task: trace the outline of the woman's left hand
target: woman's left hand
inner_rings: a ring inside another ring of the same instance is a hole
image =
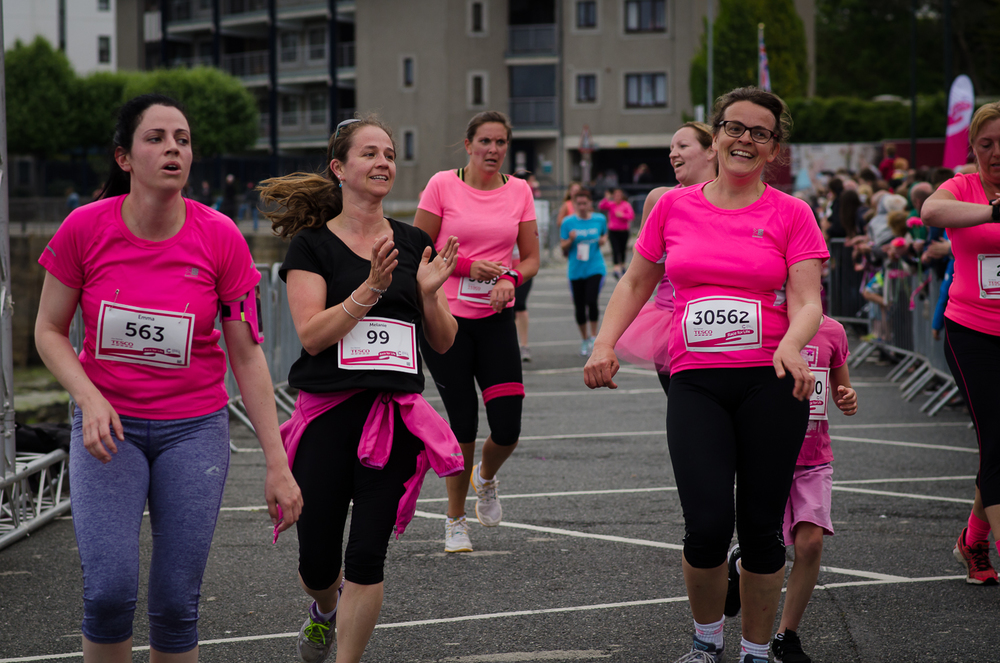
[[[490,305],[495,313],[500,313],[514,297],[515,288],[513,283],[506,279],[498,279],[491,292],[490,297]]]
[[[424,295],[431,295],[436,292],[453,272],[457,263],[457,250],[459,245],[456,236],[450,236],[445,245],[433,260],[430,260],[431,248],[425,247],[416,275],[418,285]]]
[[[800,401],[805,399],[813,392],[815,377],[805,360],[795,348],[788,344],[781,342],[773,355],[773,364],[778,378],[783,379],[787,374],[792,376],[795,381],[793,391],[793,396]]]
[[[290,470],[287,465],[282,468],[268,469],[265,480],[265,496],[269,514],[273,525],[277,527],[279,532],[285,531],[297,521],[301,514],[303,503],[301,492]]]

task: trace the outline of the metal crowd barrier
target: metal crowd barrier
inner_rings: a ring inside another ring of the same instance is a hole
[[[886,377],[893,383],[898,383],[902,397],[909,402],[924,393],[928,397],[919,410],[933,417],[959,392],[944,355],[943,342],[933,340],[931,322],[939,297],[941,281],[934,272],[907,266],[897,261],[888,263],[879,270],[883,283],[881,293],[874,287],[868,291],[881,296],[881,301],[867,301],[862,294],[875,273],[855,271],[850,248],[845,246],[843,238],[830,241],[831,261],[829,280],[828,311],[831,316],[841,322],[867,325],[868,333],[855,351],[849,365],[855,369],[876,352],[898,362]]]

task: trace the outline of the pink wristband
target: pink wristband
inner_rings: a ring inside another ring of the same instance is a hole
[[[516,287],[521,283],[523,279],[520,273],[516,270],[509,270],[498,277],[501,279],[508,280]]]
[[[473,263],[471,259],[460,256],[456,256],[456,263],[455,274],[465,277],[471,276],[471,267]]]

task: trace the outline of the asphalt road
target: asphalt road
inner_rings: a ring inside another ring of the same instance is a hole
[[[682,516],[665,442],[665,400],[654,374],[630,367],[619,374],[619,390],[592,392],[583,386],[578,336],[563,270],[551,269],[538,276],[530,297],[532,362],[525,364],[526,397],[521,446],[500,473],[504,523],[495,529],[472,526],[473,554],[443,553],[444,482],[429,474],[416,517],[403,537],[389,545],[383,614],[363,660],[384,663],[567,661],[649,662],[674,660],[688,650],[692,628],[681,573]],[[854,418],[831,415],[835,461],[834,536],[827,538],[819,584],[798,633],[815,661],[1000,661],[995,631],[1000,588],[968,586],[950,551],[969,513],[978,458],[966,413],[947,408],[932,419],[917,411],[921,400],[906,404],[885,377],[890,367],[868,362],[853,373],[861,408]],[[263,457],[258,451],[234,454],[224,501],[202,590],[200,630],[202,661],[295,662],[294,638],[309,602],[296,583],[296,535],[289,531],[274,546],[263,502]],[[0,662],[79,660],[82,581],[71,521],[65,517],[0,553]],[[148,661],[144,580],[135,623],[135,661]],[[739,617],[726,626],[727,651],[739,651]],[[255,440],[235,423],[232,434],[238,446],[252,450]],[[148,564],[150,537],[144,526],[144,564]],[[432,385],[426,394],[440,407]]]

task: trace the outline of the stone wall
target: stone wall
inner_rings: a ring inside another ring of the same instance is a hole
[[[10,236],[12,294],[14,305],[12,352],[14,367],[24,367],[41,363],[34,342],[34,326],[42,286],[46,272],[38,263],[38,259],[53,234],[34,233]],[[267,263],[282,262],[289,243],[266,233],[243,233],[256,263]]]

